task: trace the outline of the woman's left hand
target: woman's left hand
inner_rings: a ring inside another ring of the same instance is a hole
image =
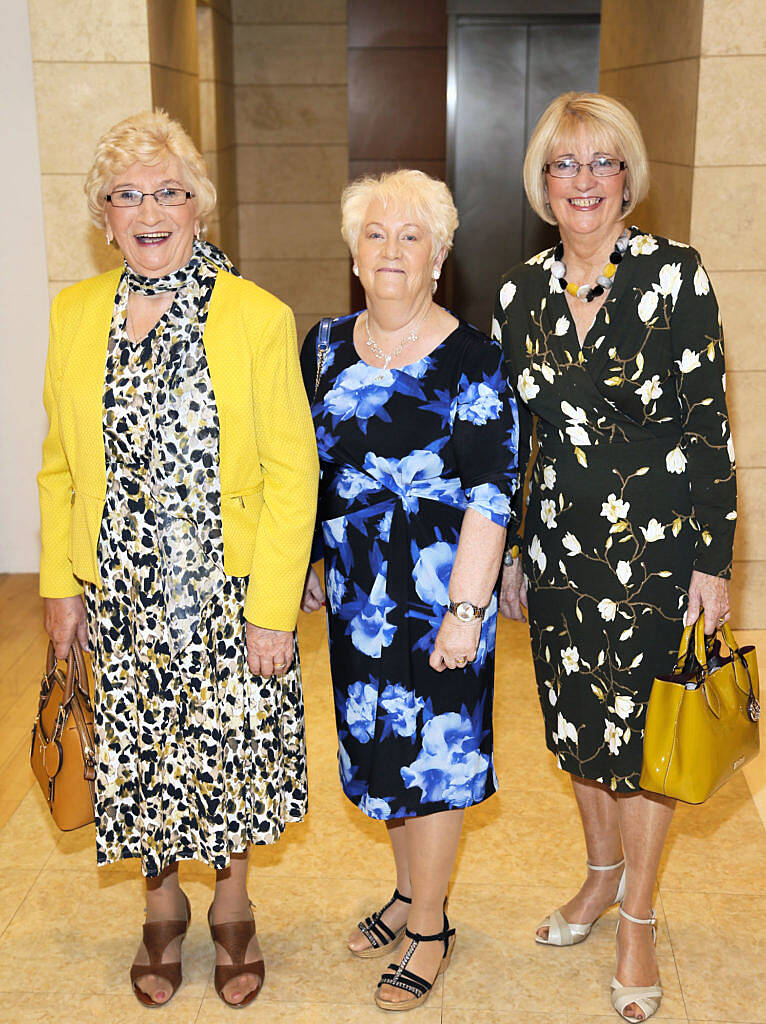
[[[694,570],[691,577],[688,595],[688,607],[684,624],[689,625],[697,621],[700,611],[704,612],[706,634],[713,634],[721,623],[729,621],[730,615],[729,592],[729,580]]]
[[[443,619],[435,640],[429,663],[432,668],[439,672],[446,669],[463,668],[475,658],[481,633],[481,620],[476,619],[465,623],[447,611]]]
[[[284,674],[292,663],[294,650],[294,634],[289,631],[273,630],[258,626],[248,621],[246,625],[246,634],[248,666],[253,674],[267,677]]]

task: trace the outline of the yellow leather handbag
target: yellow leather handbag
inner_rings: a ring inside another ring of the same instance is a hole
[[[704,619],[701,614],[696,623],[684,628],[674,674],[655,678],[648,705],[644,738],[643,761],[640,785],[642,789],[696,804],[704,801],[759,752],[758,720],[760,716],[758,671],[755,648],[751,646],[739,647],[727,623],[720,628],[729,653],[723,656],[719,638],[705,638]]]

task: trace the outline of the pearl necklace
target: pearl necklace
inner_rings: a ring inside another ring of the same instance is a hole
[[[378,381],[383,380],[392,360],[399,356],[407,345],[418,340],[419,336],[418,332],[428,318],[433,304],[431,303],[423,317],[395,349],[387,353],[378,345],[372,337],[369,328],[369,315],[367,310],[364,314],[364,320],[367,337],[367,345],[376,357],[384,361],[380,372],[374,379]]]
[[[584,302],[591,302],[595,298],[603,294],[611,288],[617,267],[622,260],[629,243],[630,233],[626,228],[617,240],[609,260],[598,277],[595,285],[579,285],[566,281],[566,265],[563,260],[563,241],[559,241],[554,251],[554,261],[551,266],[551,275],[558,280],[562,289]]]

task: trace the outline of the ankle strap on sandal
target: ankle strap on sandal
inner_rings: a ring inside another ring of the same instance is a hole
[[[445,913],[443,916],[443,928],[441,932],[436,934],[428,935],[413,932],[408,928],[405,929],[405,935],[413,943],[439,941],[444,942],[445,957],[449,948],[449,940],[455,933],[455,929],[449,927],[449,922]],[[405,959],[410,959],[405,953]],[[401,962],[406,965],[404,960]]]
[[[640,925],[650,925],[655,928],[657,921],[654,908],[651,908],[650,912],[651,916],[647,919],[640,919],[633,916],[626,912],[620,904],[619,911],[620,915],[633,923]]]
[[[395,888],[393,896],[389,903],[389,907],[394,901],[399,901],[406,904],[412,904],[412,898],[402,895],[399,890]]]
[[[586,865],[589,870],[600,872],[614,870],[626,864],[624,856],[619,862],[609,865],[596,865],[592,864],[588,861],[586,861]]]

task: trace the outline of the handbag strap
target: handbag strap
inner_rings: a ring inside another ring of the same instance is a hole
[[[315,401],[322,372],[327,353],[329,349],[329,340],[332,322],[332,318],[323,318],[320,322],[317,334],[316,345],[316,372],[314,393],[312,401]]]

